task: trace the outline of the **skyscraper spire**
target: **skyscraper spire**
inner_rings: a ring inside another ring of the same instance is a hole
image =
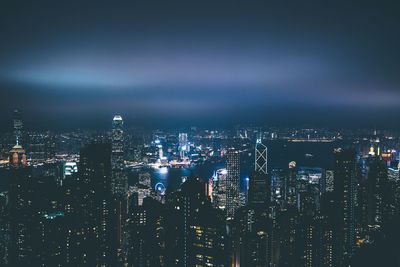
[[[124,158],[123,141],[124,143],[123,136],[124,132],[123,131],[123,121],[121,116],[115,115],[113,119],[112,126],[112,135],[111,139],[112,143],[112,155],[111,159],[112,169],[112,187],[111,189],[113,194],[124,196],[127,192],[128,183],[127,180],[127,176],[124,172]]]

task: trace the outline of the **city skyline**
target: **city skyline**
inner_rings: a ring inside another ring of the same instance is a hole
[[[388,1],[196,1],[55,1],[0,1],[0,266],[202,267],[400,267],[400,212],[400,78],[400,4]]]
[[[379,263],[394,267],[399,260],[396,252],[399,233],[397,227],[400,217],[400,168],[399,157],[400,135],[389,131],[339,130],[300,128],[285,129],[261,127],[237,127],[235,131],[222,129],[211,130],[194,127],[185,131],[174,129],[143,131],[125,128],[123,116],[115,115],[109,122],[109,131],[82,131],[62,132],[25,130],[25,122],[17,110],[9,119],[13,124],[13,131],[1,135],[0,141],[0,261],[4,266],[37,265],[47,266],[62,265],[118,266],[252,266],[285,267],[375,266]]]

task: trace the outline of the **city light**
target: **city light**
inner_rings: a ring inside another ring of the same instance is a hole
[[[0,10],[0,266],[193,267],[400,267],[400,262],[400,50],[400,3],[381,1],[374,3],[367,1],[179,1],[1,1]]]

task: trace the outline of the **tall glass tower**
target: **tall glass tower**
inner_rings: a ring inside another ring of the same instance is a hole
[[[262,206],[266,208],[270,201],[271,196],[270,191],[270,183],[268,179],[267,170],[267,148],[261,141],[261,139],[257,139],[255,149],[255,167],[254,171],[250,176],[249,186],[248,199],[249,204]]]
[[[21,114],[19,110],[17,109],[14,110],[13,119],[13,125],[14,135],[16,140],[15,143],[16,145],[20,145],[22,140],[22,135],[23,123]]]
[[[334,172],[334,193],[336,197],[337,205],[337,210],[336,223],[337,229],[336,231],[338,239],[337,248],[337,253],[336,266],[343,266],[348,259],[352,256],[355,244],[355,218],[356,186],[356,169],[355,150],[351,148],[337,148],[334,152],[335,159]]]
[[[117,115],[113,117],[112,128],[112,134],[111,138],[112,144],[112,155],[111,159],[112,173],[112,180],[111,189],[113,194],[122,196],[126,194],[128,189],[128,185],[127,176],[124,171],[124,158],[123,141],[124,143],[123,136],[124,132],[123,131],[123,121],[121,116]]]
[[[240,156],[239,151],[234,149],[230,149],[227,153],[226,165],[227,165],[226,193],[226,210],[227,218],[234,218],[235,212],[239,206],[239,202],[240,180]]]
[[[256,172],[260,172],[264,174],[267,174],[267,162],[268,164],[267,157],[267,148],[262,142],[261,138],[260,138],[256,140],[255,153],[255,170]]]
[[[182,159],[186,157],[187,157],[189,149],[188,142],[188,138],[187,133],[179,133],[179,150],[180,156]]]
[[[112,149],[111,158],[112,174],[111,187],[111,191],[114,196],[115,204],[116,225],[117,237],[117,255],[118,261],[122,261],[125,256],[122,249],[124,236],[123,232],[127,211],[127,201],[126,201],[128,190],[128,178],[127,174],[124,170],[124,141],[123,120],[121,116],[115,115],[112,122],[112,132],[111,141]]]

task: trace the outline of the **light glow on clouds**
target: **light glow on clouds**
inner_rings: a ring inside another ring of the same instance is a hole
[[[35,60],[29,64],[18,64],[9,70],[5,75],[7,79],[40,85],[67,87],[76,87],[124,89],[128,88],[138,90],[142,87],[165,86],[220,86],[221,90],[229,86],[250,86],[255,87],[295,83],[304,79],[309,80],[315,77],[326,76],[330,68],[326,63],[322,64],[322,60],[306,55],[277,55],[271,56],[259,54],[251,55],[237,53],[233,55],[228,53],[216,51],[208,51],[183,54],[176,52],[160,55],[154,55],[151,50],[144,53],[138,54],[122,53],[114,54],[82,52],[78,53],[59,53],[65,56],[52,55],[48,58],[44,57]]]

